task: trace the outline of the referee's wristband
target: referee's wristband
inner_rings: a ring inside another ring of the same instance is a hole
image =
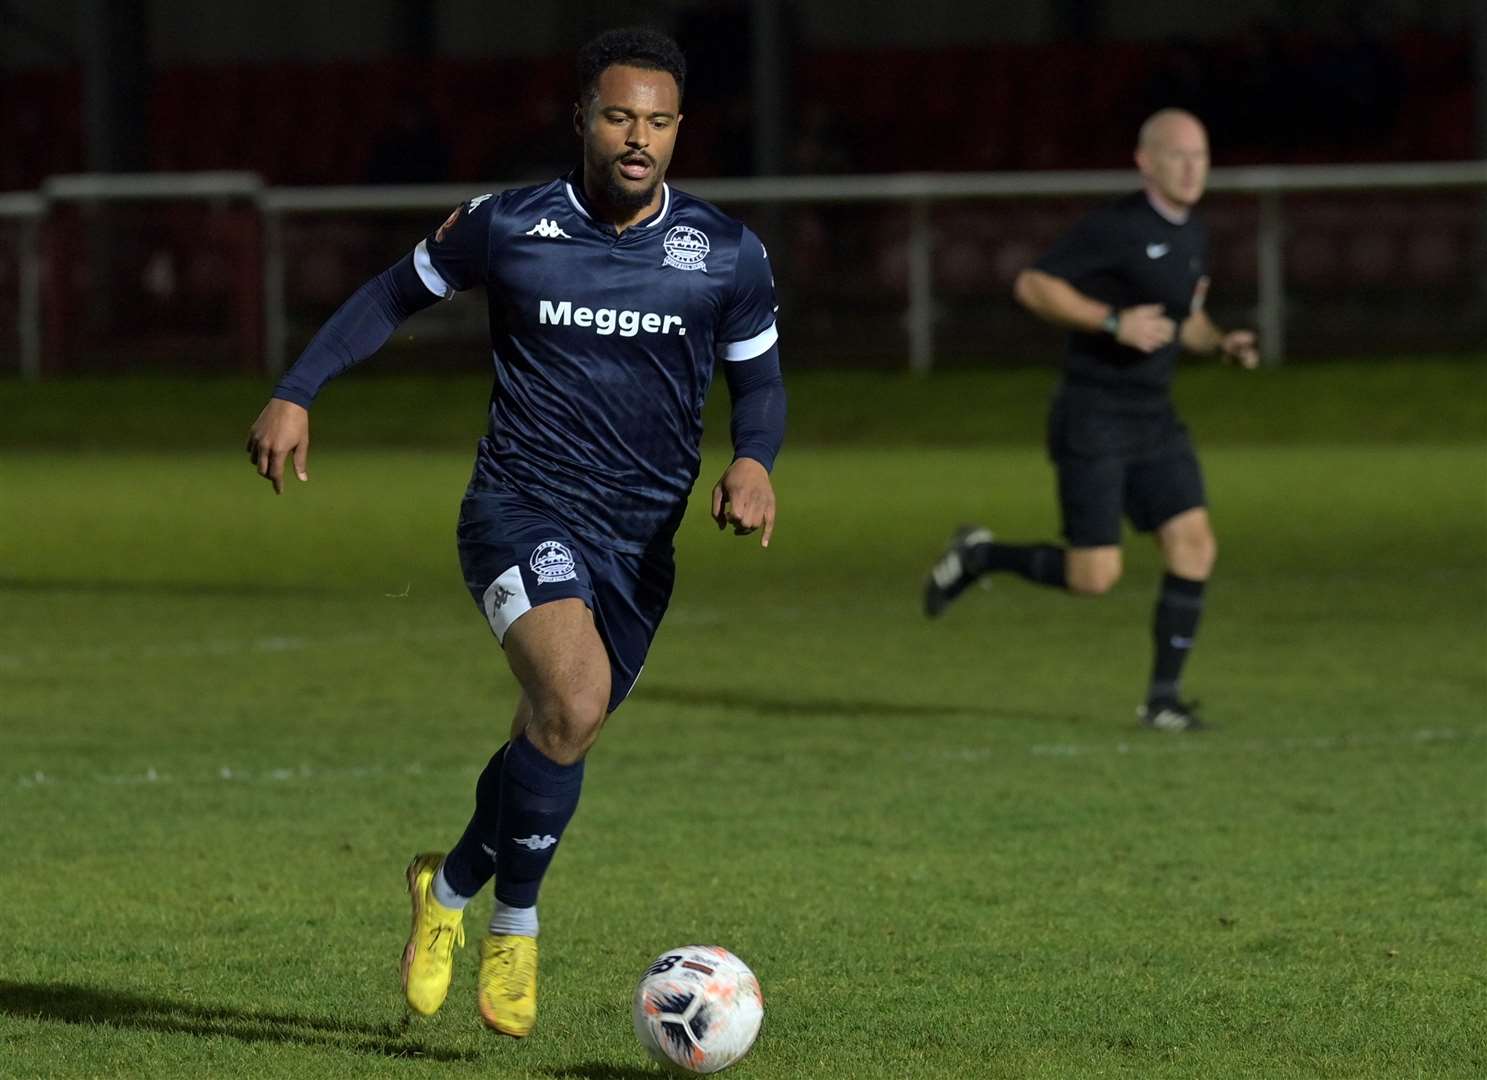
[[[1120,323],[1120,317],[1118,312],[1113,311],[1103,319],[1100,325],[1101,330],[1113,337],[1117,337]]]

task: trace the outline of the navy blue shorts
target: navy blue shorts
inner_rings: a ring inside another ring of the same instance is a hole
[[[543,508],[511,492],[472,488],[465,493],[457,528],[458,549],[466,585],[499,642],[511,624],[532,607],[563,598],[580,598],[593,614],[597,630],[608,654],[611,670],[610,712],[618,708],[638,680],[649,648],[668,605],[674,581],[674,562],[668,553],[624,554],[581,540]]]

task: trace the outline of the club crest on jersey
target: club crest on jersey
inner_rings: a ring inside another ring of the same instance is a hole
[[[463,208],[463,204],[458,204],[437,230],[434,238],[436,243],[442,243],[447,233],[455,224],[459,218]]]
[[[468,207],[465,203],[458,204],[437,230],[434,238],[436,243],[442,242],[448,232],[457,222],[462,212],[468,209],[471,213],[483,202],[493,197],[493,193],[487,193],[469,200]]]
[[[663,248],[666,254],[663,265],[683,270],[701,270],[706,272],[705,260],[710,250],[710,243],[706,235],[698,229],[684,225],[675,225],[668,230],[663,240]]]
[[[539,585],[576,579],[575,561],[569,549],[561,542],[554,540],[548,540],[537,545],[530,559],[530,568],[536,574]]]

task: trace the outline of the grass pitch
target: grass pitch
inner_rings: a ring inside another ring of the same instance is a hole
[[[1047,538],[1055,529],[1051,476],[1035,442],[1044,375],[957,377],[953,399],[864,379],[806,379],[794,395],[794,437],[776,472],[782,512],[774,546],[715,533],[699,504],[680,533],[678,592],[639,686],[592,754],[583,802],[544,890],[541,1008],[535,1036],[519,1044],[484,1032],[473,1009],[474,941],[487,905],[473,904],[449,1005],[431,1021],[405,1022],[396,977],[407,921],[401,869],[414,850],[453,842],[469,810],[475,776],[507,726],[515,687],[459,579],[452,530],[482,395],[463,383],[442,384],[470,421],[420,430],[407,402],[442,399],[430,384],[338,383],[319,406],[310,482],[275,500],[235,451],[262,387],[120,384],[86,416],[89,384],[0,388],[12,427],[0,440],[0,916],[0,1076],[487,1076],[606,1080],[655,1076],[629,1031],[629,993],[647,961],[687,941],[727,944],[755,967],[766,989],[765,1033],[737,1077],[1469,1077],[1487,1074],[1487,805],[1487,444],[1478,367],[1398,367],[1185,375],[1189,414],[1207,471],[1221,555],[1187,682],[1217,730],[1192,738],[1138,730],[1157,564],[1147,542],[1132,538],[1126,579],[1110,597],[1080,602],[1001,577],[930,624],[917,613],[921,576],[958,520],[985,520],[1007,537]],[[156,440],[134,412],[121,445],[84,446],[124,398],[192,419]],[[1308,414],[1296,398],[1326,386],[1328,406]],[[700,504],[723,461],[713,452],[699,482]]]

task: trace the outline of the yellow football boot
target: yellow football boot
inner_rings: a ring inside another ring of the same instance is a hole
[[[486,1025],[501,1033],[518,1038],[528,1035],[535,1026],[538,958],[537,938],[531,936],[491,934],[480,941],[481,954],[478,978],[478,1001],[481,1017]]]
[[[403,990],[408,1006],[415,1012],[426,1016],[434,1014],[444,1002],[451,981],[453,948],[456,944],[462,947],[465,941],[461,910],[446,908],[435,899],[431,890],[432,882],[442,862],[443,853],[431,852],[417,855],[407,867],[406,876],[412,907],[412,926],[401,964]]]

